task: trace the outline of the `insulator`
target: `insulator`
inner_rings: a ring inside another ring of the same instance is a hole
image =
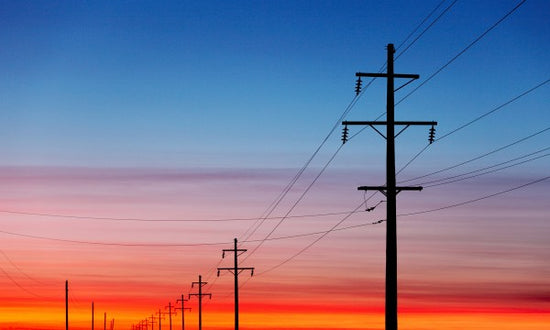
[[[432,144],[435,140],[435,128],[432,124],[432,126],[429,131],[429,143]]]
[[[360,94],[362,87],[362,82],[361,77],[358,77],[357,81],[356,82],[355,93],[356,91],[356,96]]]
[[[342,139],[343,144],[345,144],[348,140],[348,128],[346,124],[343,129],[342,136],[341,141]]]

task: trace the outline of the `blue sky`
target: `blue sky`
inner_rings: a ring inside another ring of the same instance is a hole
[[[314,150],[353,97],[354,73],[358,71],[377,71],[385,61],[385,44],[392,42],[398,45],[439,2],[318,1],[312,3],[288,1],[214,2],[98,2],[5,2],[2,20],[2,100],[3,141],[6,164],[124,166],[220,166],[270,166],[297,167]],[[515,13],[399,107],[397,118],[440,121],[439,132],[449,130],[546,79],[549,25],[544,14],[549,5],[543,1],[529,1]],[[458,2],[396,63],[396,71],[406,73],[419,73],[424,79],[444,64],[515,5],[516,1]],[[379,80],[356,106],[347,119],[370,120],[384,111],[384,82]],[[533,97],[526,97],[521,104],[530,110],[516,110],[512,118],[520,117],[527,122],[508,126],[507,131],[548,119],[548,111],[539,108],[545,94],[544,88]],[[486,135],[481,131],[471,135],[473,140],[497,138],[503,133],[496,131]],[[396,95],[397,100],[415,87],[416,83]],[[508,118],[497,122],[498,127],[506,125]]]

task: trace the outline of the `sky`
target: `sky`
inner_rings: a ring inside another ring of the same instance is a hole
[[[428,144],[429,126],[410,126],[396,138],[397,184],[423,186],[422,192],[401,192],[397,201],[399,326],[403,329],[547,329],[550,323],[549,165],[550,120],[549,3],[543,0],[458,1],[366,1],[0,1],[0,153],[0,329],[65,329],[65,282],[69,283],[69,328],[90,330],[93,301],[96,330],[114,320],[115,329],[131,329],[145,319],[176,305],[176,300],[197,292],[199,276],[206,282],[202,317],[204,329],[233,329],[233,275],[215,268],[232,266],[232,255],[222,258],[222,250],[232,248],[234,237],[239,241],[241,267],[254,267],[254,276],[245,270],[239,275],[241,329],[327,330],[384,329],[385,196],[357,191],[357,186],[385,184],[385,138],[369,127],[350,126],[350,141],[341,145],[342,120],[385,120],[386,81],[363,79],[362,92],[355,95],[356,72],[384,72],[387,44],[395,44],[395,72],[421,75],[395,93],[397,120],[437,121],[435,142]],[[190,297],[185,315],[185,329],[198,329],[198,298]],[[181,327],[181,311],[171,317],[175,328]],[[169,314],[164,314],[162,326],[168,328]],[[409,81],[398,79],[396,88]]]

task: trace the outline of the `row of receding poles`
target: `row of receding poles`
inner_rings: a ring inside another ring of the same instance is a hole
[[[164,320],[164,316],[168,314],[169,318],[169,329],[172,330],[172,310],[174,310],[174,314],[181,310],[181,329],[185,330],[185,319],[184,315],[186,310],[192,310],[184,305],[189,299],[194,296],[198,298],[198,329],[202,330],[202,298],[207,296],[211,299],[212,293],[204,293],[202,289],[208,283],[201,280],[203,276],[199,275],[197,281],[192,282],[191,288],[197,287],[199,292],[188,294],[188,299],[182,294],[180,299],[176,299],[176,306],[170,302],[165,308],[169,311],[164,313],[161,309],[155,313],[136,324],[132,325],[132,330],[154,330],[156,324],[158,324],[158,329],[162,330],[162,320]],[[254,267],[238,267],[238,257],[248,250],[237,248],[238,242],[235,237],[233,249],[222,249],[222,258],[225,258],[226,253],[233,253],[234,259],[234,267],[222,267],[218,268],[217,276],[220,276],[220,271],[228,271],[234,275],[235,323],[235,330],[239,330],[239,318],[238,277],[241,272],[249,269],[253,277]],[[179,303],[180,307],[176,307]]]
[[[69,330],[69,306],[68,302],[69,284],[68,280],[66,280],[65,285],[65,320],[66,330]],[[95,323],[94,325],[95,317],[95,307],[94,302],[92,302],[91,309],[92,309],[91,322],[91,329],[94,330],[95,328]],[[105,311],[104,316],[104,321],[103,330],[107,330],[107,314]],[[110,325],[109,329],[112,330],[114,329],[115,318],[110,321]]]

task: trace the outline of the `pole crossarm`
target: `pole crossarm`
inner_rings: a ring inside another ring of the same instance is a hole
[[[219,275],[220,271],[227,271],[235,275],[235,268],[233,267],[219,267],[218,269],[218,273]],[[242,271],[249,270],[251,271],[251,276],[253,276],[254,271],[254,267],[239,267],[237,270],[237,275],[241,273]]]
[[[400,130],[397,134],[393,134],[395,139],[397,137],[410,126],[432,126],[431,130],[435,131],[434,127],[438,123],[435,121],[394,121],[393,126],[406,126]],[[386,121],[342,121],[342,125],[349,126],[359,125],[364,126],[369,126],[373,129],[380,135],[387,140],[387,136],[378,130],[375,126],[387,126],[390,124]],[[430,143],[433,142],[433,135],[430,138]]]
[[[342,121],[343,126],[344,125],[361,125],[365,126],[366,125],[371,126],[380,125],[387,126],[389,122],[383,121]],[[436,121],[395,121],[395,125],[410,126],[421,125],[430,126],[434,126],[438,124]]]
[[[361,186],[356,189],[358,190],[366,191],[373,190],[378,191],[387,196],[387,189],[389,189],[385,186]],[[410,186],[406,187],[396,186],[395,189],[396,194],[398,194],[402,191],[420,191],[424,188],[420,186]]]
[[[397,78],[418,79],[419,79],[419,75],[417,74],[402,74],[394,73],[390,75],[391,74],[385,73],[366,73],[358,72],[354,75],[357,77],[367,77],[380,78],[384,77],[385,78],[390,77]]]

